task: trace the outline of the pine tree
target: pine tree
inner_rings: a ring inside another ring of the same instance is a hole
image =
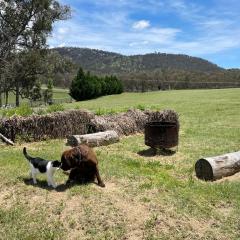
[[[91,99],[101,96],[105,95],[122,93],[123,89],[121,81],[116,78],[118,77],[112,76],[99,77],[97,76],[91,75],[90,72],[84,73],[83,69],[81,67],[78,72],[76,77],[73,80],[70,87],[70,96],[76,100],[77,101]]]

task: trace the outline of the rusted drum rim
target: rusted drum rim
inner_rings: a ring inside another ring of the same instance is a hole
[[[174,127],[178,127],[178,124],[174,122],[164,121],[161,122],[157,121],[150,121],[152,122],[147,122],[145,126],[145,127],[148,126],[165,126]]]

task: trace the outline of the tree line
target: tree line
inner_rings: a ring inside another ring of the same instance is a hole
[[[121,75],[121,79],[123,83],[125,91],[142,91],[140,92],[149,91],[163,90],[174,89],[182,89],[219,88],[240,87],[240,70],[236,69],[224,70],[212,72],[203,72],[189,71],[173,69],[157,69],[151,72],[141,71],[134,73],[128,73]]]
[[[70,87],[70,96],[77,101],[91,99],[106,95],[117,94],[119,94],[123,92],[123,86],[121,81],[115,76],[110,76],[100,77],[95,75],[91,75],[90,72],[85,73],[81,67],[80,67],[78,71],[77,75],[73,80]]]

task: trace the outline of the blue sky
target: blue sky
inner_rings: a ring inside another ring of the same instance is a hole
[[[228,68],[240,68],[240,0],[128,0],[59,0],[63,4],[71,5],[72,11],[72,18],[66,21],[62,21],[55,24],[53,33],[48,42],[50,47],[70,46],[79,47],[85,47],[121,53],[126,55],[141,54],[155,52],[187,54],[193,56],[202,57],[223,67]]]

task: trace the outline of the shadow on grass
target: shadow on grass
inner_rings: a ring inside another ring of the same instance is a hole
[[[148,149],[142,150],[137,153],[141,156],[147,157],[160,156],[171,156],[175,154],[177,152],[169,149],[163,149],[165,148],[160,149],[150,148]]]
[[[55,188],[48,186],[47,181],[45,180],[37,180],[37,184],[33,184],[33,180],[29,178],[25,178],[19,177],[21,178],[17,178],[22,181],[27,185],[32,185],[32,186],[44,189],[51,191],[55,190],[55,191],[59,192],[63,192],[72,187],[76,185],[87,185],[91,183],[98,185],[94,182],[86,182],[72,181],[68,181],[64,184],[60,184]]]

